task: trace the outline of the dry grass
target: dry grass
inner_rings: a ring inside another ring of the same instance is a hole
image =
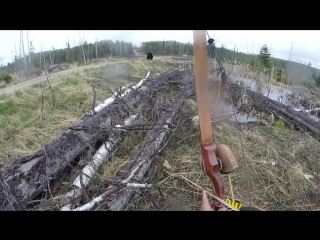
[[[88,108],[92,102],[92,91],[88,85],[83,79],[73,76],[61,77],[58,83],[53,86],[54,96],[54,104],[53,101],[53,95],[47,86],[44,91],[44,110],[41,114],[41,91],[42,85],[37,85],[23,92],[19,91],[12,95],[7,97],[0,103],[4,114],[0,115],[3,120],[1,126],[2,133],[0,139],[1,152],[0,159],[1,162],[10,162],[12,159],[12,145],[14,141],[14,147],[15,157],[19,157],[30,154],[40,149],[42,145],[51,141],[61,134],[64,129],[75,123]],[[11,132],[16,132],[13,137]]]
[[[268,119],[268,124],[254,123],[241,125],[240,131],[242,138],[239,137],[239,129],[235,123],[226,121],[213,124],[213,132],[216,144],[223,143],[229,146],[237,157],[240,168],[232,174],[232,181],[235,198],[246,205],[250,204],[249,195],[251,196],[252,204],[266,210],[279,211],[319,210],[320,206],[318,188],[320,177],[320,143],[307,135],[288,129],[280,120]],[[203,172],[201,168],[201,161],[202,155],[200,150],[199,135],[199,127],[192,125],[191,118],[197,115],[196,103],[188,99],[180,115],[179,128],[165,149],[161,156],[155,159],[144,180],[160,188],[149,189],[153,199],[141,190],[136,190],[136,194],[126,207],[125,211],[152,211],[158,208],[151,202],[157,202],[161,210],[168,211],[198,211],[201,205],[202,189],[211,190],[212,185],[209,179]],[[95,196],[102,192],[104,180],[112,180],[119,169],[130,161],[144,137],[145,133],[133,131],[128,134],[110,161],[104,163],[97,178],[101,179],[100,183],[96,181],[90,185],[89,190]],[[227,197],[231,198],[227,175],[223,175]],[[242,140],[245,158],[243,158],[241,142]]]
[[[99,175],[100,178],[110,180],[114,179],[121,167],[130,162],[135,153],[138,149],[139,145],[144,139],[146,135],[146,132],[138,131],[131,132],[133,133],[127,135],[122,142],[118,147],[118,151],[116,151],[110,161],[103,163],[100,174]]]
[[[297,132],[292,132],[276,120],[273,124],[265,125],[258,122],[242,125],[240,132],[241,133],[247,167],[242,155],[241,141],[237,125],[233,122],[225,122],[213,124],[213,132],[216,144],[223,143],[229,146],[237,157],[240,168],[232,174],[232,181],[235,198],[246,205],[249,204],[249,194],[251,194],[252,204],[266,210],[279,211],[319,210],[320,206],[318,188],[320,177],[320,143],[305,134]],[[178,129],[160,157],[156,157],[144,180],[159,187],[150,189],[153,201],[160,205],[160,210],[169,211],[199,211],[201,204],[202,189],[211,190],[212,185],[209,179],[203,172],[201,168],[201,161],[202,155],[200,150],[199,135],[199,126],[192,126],[192,117],[196,115],[196,103],[188,99],[180,115]],[[129,162],[132,158],[146,134],[145,132],[133,131],[128,133],[111,159],[103,164],[96,178],[101,181],[93,181],[88,188],[91,196],[98,196],[106,186],[103,182],[107,180],[113,180],[119,169]],[[140,190],[136,190],[136,194],[126,207],[125,211],[152,211],[156,209],[149,196]],[[67,179],[68,184],[62,187],[58,194],[49,202],[55,202],[58,208],[62,196],[73,181],[78,170],[74,169],[72,174]],[[227,175],[223,175],[227,197],[231,198]],[[248,181],[250,185],[250,193],[248,187]],[[308,178],[311,174],[313,178]]]
[[[0,82],[0,89],[3,88],[10,86],[15,85],[17,84],[25,81],[25,78],[22,77],[17,74],[10,74],[12,78],[9,84],[5,83],[4,81]]]
[[[216,144],[221,143],[228,145],[237,157],[240,168],[232,174],[232,181],[235,198],[245,204],[249,204],[249,194],[253,204],[267,210],[319,210],[320,206],[318,188],[320,177],[320,143],[305,134],[294,132],[284,126],[281,121],[273,121],[266,124],[253,123],[242,125],[239,138],[239,130],[235,123],[224,121],[213,125],[213,132]],[[55,92],[56,104],[52,105],[52,94],[48,88],[45,92],[45,119],[40,122],[39,117],[40,102],[39,97],[39,86],[15,94],[9,97],[0,97],[0,155],[0,162],[9,164],[12,158],[11,153],[14,142],[15,156],[22,156],[35,152],[44,144],[54,139],[67,127],[75,123],[83,113],[91,107],[92,101],[92,93],[91,82],[95,83],[97,94],[97,104],[111,95],[106,86],[113,90],[128,82],[129,77],[117,76],[118,71],[135,77],[144,77],[153,68],[147,60],[136,60],[131,62],[120,65],[85,71],[80,71],[75,65],[73,75],[60,78],[57,84],[53,87]],[[201,155],[199,139],[199,127],[192,125],[191,118],[197,115],[196,104],[189,99],[185,105],[180,116],[179,128],[170,141],[161,156],[156,158],[144,180],[159,187],[150,189],[154,201],[158,202],[162,210],[196,211],[200,209],[202,189],[212,189],[211,182],[201,169]],[[133,131],[128,133],[110,161],[104,163],[97,177],[101,182],[93,181],[89,188],[92,197],[103,192],[103,181],[112,180],[119,169],[131,159],[146,134],[142,132]],[[126,208],[127,211],[147,211],[156,209],[149,197],[138,189],[135,195]],[[72,170],[58,194],[51,200],[59,210],[61,199],[75,178],[79,167]],[[152,62],[159,71],[169,68],[160,60]],[[79,165],[84,165],[94,153],[81,157]],[[224,176],[226,193],[227,197],[231,197],[227,176]],[[242,141],[245,159],[242,157]],[[52,210],[52,205],[48,203],[48,210]],[[237,74],[242,77],[239,70]],[[248,186],[248,181],[250,185],[250,192]]]
[[[119,88],[125,84],[132,83],[128,78],[121,73],[126,72],[129,76],[145,77],[148,71],[153,71],[152,67],[142,61],[135,61],[124,64],[118,64],[90,70],[80,70],[77,65],[72,65],[73,73],[69,75],[50,80],[54,93],[54,104],[53,101],[53,95],[48,86],[43,84],[37,84],[22,91],[17,91],[13,94],[9,96],[0,96],[0,163],[5,166],[0,170],[4,170],[15,159],[36,152],[45,144],[51,141],[57,137],[67,128],[75,124],[86,111],[91,110],[92,100],[92,83],[94,83],[97,94],[96,105],[97,105],[113,94],[108,89],[113,91]],[[41,114],[41,89],[44,88],[44,110]],[[157,64],[153,63],[156,66],[160,68]]]
[[[280,82],[276,81],[275,75],[275,71],[274,71],[267,75],[260,71],[253,71],[251,67],[246,65],[233,64],[227,63],[223,63],[224,68],[229,77],[233,78],[234,79],[239,80],[244,78],[253,79],[259,82],[266,84],[272,84],[283,88],[287,88],[289,87],[284,81]],[[219,65],[215,62],[217,61],[211,61],[211,63],[210,67],[217,68],[218,66]]]
[[[152,71],[153,75],[154,74],[161,72],[162,72],[167,69],[170,68],[165,62],[159,59],[157,60],[152,60],[152,61],[144,59],[140,59],[142,60],[136,60],[123,64],[127,67],[127,71],[136,73],[131,77],[145,77],[148,72],[148,71]]]
[[[223,143],[229,146],[238,158],[239,168],[236,172],[232,173],[232,181],[235,198],[245,204],[249,204],[248,180],[250,184],[252,204],[266,210],[320,210],[320,205],[317,184],[319,183],[320,169],[320,164],[318,160],[320,156],[320,143],[304,134],[298,133],[288,133],[284,127],[279,127],[276,123],[268,126],[256,123],[244,125],[241,131],[245,157],[248,167],[246,168],[242,153],[241,142],[238,129],[234,122],[223,122],[214,126],[214,135],[216,143]],[[180,128],[166,149],[165,155],[153,165],[146,178],[150,182],[159,186],[162,192],[163,198],[157,189],[151,190],[155,198],[161,205],[163,210],[177,210],[196,211],[200,209],[202,189],[211,189],[211,182],[201,170],[201,154],[199,140],[199,127],[187,128],[188,119]],[[128,206],[126,210],[155,210],[149,199],[138,191],[136,196]],[[185,120],[190,118],[190,113],[197,114],[190,108],[190,104],[186,104],[184,111]],[[230,190],[227,176],[224,175],[226,193],[227,197],[231,198]],[[308,174],[314,177],[309,179]]]

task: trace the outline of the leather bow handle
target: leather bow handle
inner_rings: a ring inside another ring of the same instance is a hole
[[[213,184],[213,185],[215,192],[220,199],[225,199],[225,192],[223,180],[220,171],[220,166],[215,153],[216,147],[213,143],[204,143],[202,145],[203,165],[203,169],[206,174],[210,179]],[[222,207],[222,202],[218,202],[213,205],[218,208]]]

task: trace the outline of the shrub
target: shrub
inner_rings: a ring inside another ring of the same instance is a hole
[[[276,80],[277,82],[281,82],[287,84],[288,84],[288,79],[284,71],[284,69],[278,69],[278,70],[275,75]]]
[[[0,82],[4,81],[4,82],[8,84],[9,83],[11,82],[12,78],[12,76],[10,74],[6,73],[0,73]]]

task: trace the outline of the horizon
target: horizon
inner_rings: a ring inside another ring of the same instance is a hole
[[[243,30],[207,30],[209,36],[215,39],[216,45],[219,49],[222,45],[226,48],[232,50],[235,48],[240,52],[247,54],[258,54],[261,47],[264,43],[268,46],[271,57],[289,61],[290,50],[292,46],[291,61],[303,64],[311,63],[312,67],[318,68],[320,65],[320,48],[317,46],[320,41],[320,30],[309,31],[267,30],[251,30],[247,31]],[[87,30],[83,31],[79,30],[72,30],[68,31],[64,30],[23,30],[24,50],[28,56],[27,35],[28,31],[29,44],[32,41],[35,48],[35,53],[49,51],[53,47],[56,49],[65,49],[68,40],[70,43],[71,47],[79,46],[81,39],[90,43],[95,43],[96,41],[109,40],[115,41],[117,40],[132,43],[133,46],[141,47],[141,42],[158,41],[176,41],[182,43],[193,43],[193,30],[179,30],[175,31],[169,30],[125,30]],[[21,30],[2,30],[0,33],[0,46],[8,46],[5,48],[0,48],[0,64],[6,65],[13,60],[14,55],[18,56],[20,36]]]

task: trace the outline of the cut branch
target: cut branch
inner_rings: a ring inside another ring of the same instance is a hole
[[[110,158],[116,145],[120,140],[120,138],[113,137],[111,142],[110,139],[106,142],[102,144],[102,145],[93,157],[92,161],[86,164],[86,165],[83,169],[80,176],[78,176],[77,177],[75,181],[73,183],[74,189],[68,192],[65,197],[65,201],[68,202],[68,205],[65,206],[60,210],[65,211],[72,210],[75,206],[75,205],[74,201],[82,196],[82,193],[81,188],[83,188],[87,186],[90,182],[91,178],[95,175],[101,165],[106,159]],[[125,125],[130,125],[133,120],[138,116],[134,115],[133,115],[125,121]],[[82,184],[81,186],[80,177],[81,175],[82,177]],[[73,204],[69,205],[69,201],[74,203]]]
[[[136,86],[127,90],[122,96],[126,98],[118,98],[114,99],[114,104],[110,105],[106,108],[100,107],[99,111],[93,116],[87,116],[80,120],[74,127],[93,126],[97,127],[84,130],[74,130],[69,128],[65,131],[57,138],[50,143],[45,145],[37,152],[33,154],[16,160],[8,170],[4,173],[3,178],[10,187],[12,195],[20,202],[26,205],[34,200],[42,194],[48,189],[48,179],[51,185],[60,175],[66,171],[66,167],[89,148],[96,149],[98,144],[105,141],[112,136],[113,131],[101,131],[101,128],[110,128],[116,123],[122,122],[131,115],[133,109],[139,109],[139,114],[150,114],[151,105],[150,88],[157,90],[163,87],[166,81],[183,77],[184,72],[176,71],[167,75],[159,81],[158,79],[152,79],[146,82],[146,87],[139,88],[146,79],[144,79]],[[3,186],[0,184],[0,204],[0,210],[11,210],[12,208],[6,199],[7,197],[4,192]],[[175,109],[159,109],[157,105],[152,111],[153,117],[166,111],[171,115],[176,113]],[[154,131],[159,135],[152,135],[152,139],[156,139],[163,138],[167,131],[162,128],[158,128]],[[181,92],[188,96],[188,88],[184,89],[181,84]],[[13,207],[18,209],[20,205],[14,202]],[[170,118],[165,117],[159,122],[162,123]],[[158,101],[163,101],[163,96],[159,95]],[[140,174],[141,170],[137,168],[137,173]],[[147,146],[153,146],[151,141]],[[151,151],[150,154],[155,153],[149,149],[145,151]],[[177,103],[182,104],[181,99]],[[165,92],[168,90],[160,90]],[[130,108],[126,107],[130,104]],[[168,121],[166,125],[170,125]]]
[[[92,83],[93,97],[92,108],[92,112],[95,113],[96,98],[96,93],[93,81]]]
[[[93,128],[89,130],[76,130],[68,129],[57,138],[50,143],[44,146],[46,150],[46,155],[43,148],[34,154],[17,159],[4,175],[4,179],[5,179],[17,198],[23,203],[29,202],[47,189],[47,176],[51,181],[56,179],[59,174],[63,172],[66,167],[82,153],[86,151],[89,147],[95,147],[98,141],[105,140],[109,134],[107,131],[102,131],[98,128]],[[77,126],[89,126],[91,125],[103,127],[109,127],[111,123],[105,122],[112,117],[116,119],[124,120],[129,114],[128,109],[121,104],[116,104],[104,109],[95,115],[84,119],[78,122]],[[142,99],[143,93],[138,91],[131,91],[126,97],[126,100],[133,105]],[[6,197],[1,186],[0,187],[0,203],[5,201]],[[0,209],[7,210],[12,209],[8,203],[0,206]],[[48,168],[46,172],[46,164]]]
[[[126,184],[133,181],[141,182],[146,172],[149,168],[153,159],[151,156],[158,154],[161,146],[164,140],[166,135],[166,131],[161,130],[157,129],[149,132],[138,150],[131,161],[125,168],[125,172],[122,176],[118,176],[118,181],[122,184]],[[120,211],[124,209],[126,205],[133,195],[133,191],[129,188],[122,189],[121,194],[120,191],[119,186],[113,186],[109,189],[116,189],[115,193],[114,191],[115,196],[112,201],[108,202],[107,205],[109,210]],[[164,122],[170,124],[179,112],[181,107],[189,96],[188,94],[182,93],[167,110],[163,112],[159,122]],[[80,207],[74,210],[80,211],[85,210],[87,211],[92,209],[97,206],[105,200],[109,198],[112,195],[108,194],[107,194],[110,190],[101,195],[90,203],[85,206]]]

